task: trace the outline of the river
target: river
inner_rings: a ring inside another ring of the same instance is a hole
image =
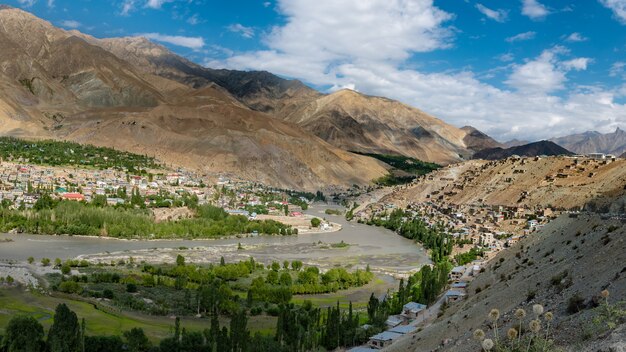
[[[308,214],[326,218],[333,222],[341,224],[343,228],[337,232],[310,234],[302,234],[295,236],[263,236],[207,240],[196,240],[130,241],[90,237],[79,237],[15,234],[0,234],[0,240],[10,238],[13,242],[0,242],[0,260],[25,261],[30,255],[37,259],[43,258],[80,258],[108,263],[112,261],[127,260],[131,257],[138,262],[143,261],[157,263],[174,261],[178,254],[184,255],[188,262],[218,262],[222,256],[228,261],[247,260],[251,255],[256,260],[267,264],[273,261],[300,260],[306,265],[314,265],[324,268],[339,266],[351,268],[364,268],[369,264],[371,270],[383,274],[407,274],[430,262],[426,253],[419,245],[388,230],[356,223],[349,223],[341,216],[323,214],[325,209],[337,207],[315,204],[308,209]],[[350,245],[344,248],[329,248],[328,244],[342,241]],[[241,242],[242,249],[237,248]]]

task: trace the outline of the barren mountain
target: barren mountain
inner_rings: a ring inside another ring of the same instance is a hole
[[[495,161],[474,160],[449,166],[422,177],[410,185],[398,187],[379,202],[394,203],[404,207],[411,202],[425,202],[436,198],[443,202],[454,204],[478,204],[533,207],[538,205],[557,207],[567,209],[580,209],[594,199],[603,199],[623,192],[626,181],[626,160],[620,159],[614,162],[610,162],[564,157],[550,157],[541,159],[537,158],[508,159]]]
[[[473,155],[473,158],[477,159],[494,160],[503,159],[514,155],[523,156],[539,156],[544,155],[548,156],[563,155],[571,155],[571,152],[550,141],[540,141],[524,145],[512,147],[504,149],[499,147],[481,150]]]
[[[481,151],[481,150],[494,148],[501,147],[505,147],[503,145],[487,135],[482,132],[471,126],[465,126],[460,128],[468,134],[463,138],[467,148],[475,152]]]
[[[65,31],[19,9],[2,8],[0,14],[0,93],[0,134],[42,138],[60,138],[118,148],[154,155],[167,164],[186,166],[209,172],[227,172],[273,185],[313,190],[333,185],[342,186],[365,184],[387,172],[384,165],[374,159],[349,153],[336,148],[296,126],[250,109],[221,87],[208,81],[198,90],[167,78],[137,69],[138,63],[130,63],[90,41],[88,37],[75,31]]]
[[[618,155],[620,155],[626,152],[626,132],[618,128],[614,131],[616,132],[603,134],[595,131],[590,131],[580,134],[571,135],[550,140],[569,150],[578,154],[584,154],[597,152]]]
[[[622,221],[590,213],[577,216],[566,214],[550,223],[544,228],[497,255],[467,288],[467,297],[462,301],[452,303],[433,324],[394,343],[387,351],[414,351],[418,352],[433,351],[471,352],[481,350],[479,342],[473,339],[472,334],[476,329],[484,330],[487,338],[494,339],[493,325],[487,316],[492,309],[499,309],[500,315],[498,322],[500,339],[506,339],[506,331],[511,327],[519,328],[519,321],[513,313],[521,307],[528,315],[524,321],[525,327],[534,316],[533,304],[541,304],[545,311],[554,314],[549,329],[558,347],[570,352],[598,352],[623,351],[626,332],[624,325],[610,332],[603,333],[607,318],[600,319],[600,325],[592,323],[593,319],[601,316],[605,308],[597,305],[604,303],[599,293],[606,288],[610,293],[609,302],[613,305],[625,299],[626,285],[626,245],[623,238],[626,234]],[[568,310],[570,299],[580,297],[579,312]],[[546,332],[546,318],[541,316],[542,334]]]
[[[296,80],[287,80],[266,72],[247,72],[231,70],[216,70],[199,66],[146,39],[133,37],[104,39],[83,36],[88,42],[99,46],[130,62],[145,72],[155,74],[196,88],[203,87],[212,82],[223,87],[239,100],[253,110],[265,112],[277,118],[295,123],[339,148],[366,153],[380,153],[404,155],[427,161],[442,163],[456,162],[470,155],[484,144],[488,146],[497,146],[488,137],[477,131],[463,131],[419,110],[389,99],[367,96],[351,91],[344,90],[328,95],[321,94]]]
[[[524,145],[532,142],[525,140],[512,139],[503,143],[503,146],[507,148]]]

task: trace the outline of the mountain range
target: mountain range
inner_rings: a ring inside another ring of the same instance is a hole
[[[372,158],[351,152],[404,155],[426,161],[447,164],[459,161],[486,147],[497,147],[498,143],[473,128],[457,128],[413,107],[382,97],[367,96],[347,89],[324,95],[296,80],[287,80],[266,72],[250,72],[205,68],[171,52],[167,48],[140,37],[98,39],[75,30],[65,31],[25,11],[4,6],[0,11],[0,134],[32,138],[64,139],[112,147],[155,156],[163,163],[193,168],[206,173],[227,173],[277,186],[314,190],[326,187],[365,184],[388,173],[390,166]]]
[[[495,160],[507,158],[514,155],[523,156],[537,156],[544,155],[548,156],[565,155],[571,155],[573,153],[558,145],[550,141],[541,141],[507,148],[500,147],[484,149],[474,154],[475,159]]]
[[[618,128],[614,132],[603,134],[596,131],[589,131],[584,133],[571,135],[552,139],[550,140],[577,154],[584,154],[597,152],[602,153],[618,155],[624,154],[626,151],[626,132]]]

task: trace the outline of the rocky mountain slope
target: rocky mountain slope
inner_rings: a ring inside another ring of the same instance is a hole
[[[607,319],[600,319],[598,324],[593,324],[593,319],[601,315],[603,307],[596,307],[604,301],[600,296],[601,290],[608,290],[610,304],[626,299],[626,249],[624,220],[612,219],[593,212],[577,215],[565,214],[553,221],[544,228],[522,240],[511,248],[500,252],[468,286],[466,299],[451,304],[433,324],[394,343],[387,351],[448,351],[463,352],[480,351],[480,344],[472,338],[473,330],[481,328],[489,338],[494,339],[493,325],[487,316],[492,309],[499,309],[500,315],[498,322],[500,339],[506,339],[507,328],[519,326],[519,320],[513,315],[516,309],[523,308],[527,314],[524,325],[534,318],[533,304],[541,304],[546,312],[551,312],[554,317],[550,324],[550,331],[557,345],[567,351],[577,352],[590,351],[623,351],[626,335],[626,327],[622,325],[613,330],[606,329]],[[580,297],[578,312],[568,309],[571,298]],[[542,333],[546,331],[546,320],[542,318]]]
[[[571,135],[550,140],[569,150],[578,154],[584,154],[597,152],[618,155],[620,155],[626,152],[626,132],[618,128],[614,131],[616,132],[603,134],[595,131],[590,131],[580,134]]]
[[[163,163],[192,167],[205,172],[229,172],[273,185],[313,190],[329,186],[348,186],[354,183],[365,184],[386,173],[386,167],[374,159],[349,153],[334,147],[293,124],[272,118],[268,115],[251,109],[225,89],[208,80],[189,86],[168,78],[166,74],[156,75],[142,67],[141,63],[128,61],[126,57],[103,45],[94,45],[94,40],[75,31],[65,31],[24,11],[5,7],[0,12],[0,133],[35,138],[61,138],[119,148],[157,156]],[[136,57],[143,57],[138,48]]]
[[[482,150],[495,148],[500,147],[505,147],[504,145],[498,142],[484,133],[471,126],[465,126],[460,128],[468,134],[463,138],[467,148],[475,152],[478,152]]]
[[[509,159],[494,161],[474,160],[449,166],[420,178],[409,185],[398,187],[381,199],[381,203],[394,203],[403,208],[411,202],[425,202],[433,199],[450,204],[478,204],[533,207],[539,205],[544,207],[551,206],[566,209],[580,209],[595,199],[603,199],[623,192],[626,181],[626,160],[620,159],[614,162],[610,162],[564,157],[549,157],[547,158],[535,158]],[[596,208],[606,207],[606,204],[597,204]]]
[[[377,154],[381,153],[405,155],[423,160],[445,164],[458,161],[480,149],[481,144],[496,146],[489,138],[472,130],[466,131],[447,124],[419,110],[389,99],[368,96],[352,91],[344,90],[327,95],[319,93],[296,80],[286,80],[267,72],[246,72],[230,70],[216,70],[202,67],[179,56],[159,45],[142,38],[122,38],[98,39],[83,35],[86,40],[107,50],[140,68],[143,72],[158,75],[197,88],[213,83],[220,85],[251,109],[267,113],[277,118],[297,124],[335,146],[347,150]]]
[[[540,141],[508,148],[495,147],[497,148],[484,149],[474,154],[473,159],[495,160],[502,159],[515,155],[520,156],[539,156],[544,155],[548,156],[563,155],[569,155],[574,154],[551,141]]]

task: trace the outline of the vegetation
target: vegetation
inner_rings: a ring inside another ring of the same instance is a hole
[[[484,251],[476,247],[472,248],[468,252],[456,255],[454,257],[455,260],[458,265],[464,265],[473,261],[484,255]]]
[[[0,155],[10,160],[24,160],[30,163],[54,166],[72,165],[87,166],[102,169],[112,168],[121,169],[125,169],[131,172],[141,173],[143,169],[156,168],[159,166],[152,157],[125,152],[109,148],[98,147],[70,142],[46,140],[42,141],[28,141],[11,137],[0,137]]]
[[[292,233],[291,228],[281,223],[272,220],[252,221],[244,216],[228,215],[223,209],[208,205],[198,206],[194,218],[156,223],[146,210],[105,207],[101,208],[95,205],[69,201],[62,201],[40,210],[24,210],[0,209],[0,231],[5,232],[12,230],[20,232],[39,234],[60,234],[98,236],[105,236],[121,238],[208,238],[257,232],[261,234],[279,234],[288,235]]]
[[[376,154],[358,153],[360,154],[372,157],[384,162],[391,166],[395,168],[406,172],[415,175],[423,175],[432,172],[442,167],[437,164],[423,161],[413,158],[405,156],[398,155],[380,154]]]

